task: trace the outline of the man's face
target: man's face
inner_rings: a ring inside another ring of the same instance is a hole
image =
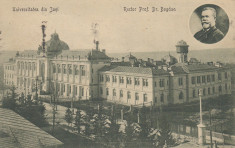
[[[213,15],[213,12],[210,10],[205,10],[203,11],[202,12],[201,19],[202,23],[202,27],[205,29],[209,29],[211,27],[215,26],[215,19]]]

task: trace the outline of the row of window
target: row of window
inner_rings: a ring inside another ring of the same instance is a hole
[[[32,62],[18,62],[17,65],[17,69],[20,70],[31,70],[35,71],[36,69],[36,63],[34,62],[30,63]]]
[[[7,78],[12,78],[13,80],[14,76],[13,74],[5,74],[4,77]]]
[[[5,69],[8,70],[14,70],[14,66],[5,66]]]
[[[78,70],[78,65],[73,65],[72,67],[72,64],[67,64],[69,65],[64,64],[63,63],[61,67],[61,64],[54,64],[52,65],[53,71],[53,73],[60,73],[72,75],[72,74],[77,75],[79,75],[79,70],[80,68],[80,73],[81,71],[80,75],[83,76],[87,75],[86,74],[86,66],[84,65],[80,65],[80,66]]]
[[[191,82],[192,84],[196,84],[197,82],[197,84],[204,83],[209,82],[207,83],[211,82],[215,82],[215,74],[210,75],[198,76],[191,77]],[[222,73],[218,73],[218,80],[222,80]],[[227,79],[228,78],[228,74],[226,71],[224,74],[224,78]]]
[[[113,89],[112,92],[112,96],[114,97],[118,96],[117,95],[116,89]],[[143,98],[144,102],[147,102],[148,99],[147,94],[143,94]],[[131,92],[129,91],[127,91],[127,99],[131,99],[132,97],[131,96]],[[139,93],[135,93],[135,100],[138,101],[139,99]],[[123,98],[123,90],[120,90],[119,93],[119,97],[122,98]],[[106,88],[106,96],[109,96],[110,95],[109,88]],[[100,87],[100,94],[103,95],[103,89],[104,88]]]
[[[132,83],[132,78],[130,77],[126,77],[126,84],[127,84],[131,85]],[[143,86],[147,86],[149,85],[148,83],[148,79],[142,79],[142,84]],[[134,78],[134,84],[136,85],[140,85],[140,78]],[[123,76],[119,76],[119,82],[120,84],[124,84],[125,81]],[[112,81],[113,83],[117,83],[117,76],[112,76]],[[109,75],[105,75],[105,80],[106,82],[110,82],[110,77]],[[99,80],[100,82],[104,82],[104,75],[100,75]]]
[[[209,88],[203,88],[201,94],[203,96],[207,95],[206,94],[210,95],[215,94],[216,88],[214,87],[210,88],[212,87],[207,87]],[[197,94],[199,95],[200,91],[199,93],[200,90],[198,88],[197,92],[194,88],[193,93],[192,95],[194,99],[195,98],[197,97],[196,93]],[[219,86],[218,87],[218,92],[221,93],[222,93],[222,89],[223,89],[221,85]],[[228,89],[228,86],[226,83],[224,88],[227,92]]]
[[[148,79],[144,79],[143,77],[142,81],[142,85],[147,87],[149,84]],[[159,86],[161,87],[165,87],[165,79],[160,79],[159,82]],[[140,80],[142,79],[138,78],[134,78],[134,85],[138,85],[136,86],[140,85]],[[126,77],[126,84],[132,85],[130,84],[132,84],[132,78],[130,77]],[[125,80],[123,76],[119,76],[119,82],[120,84],[124,84]],[[110,82],[110,77],[109,75],[105,75],[105,80],[106,82]],[[112,76],[112,82],[115,83],[117,82],[117,76]],[[104,82],[104,75],[100,75],[99,79],[101,81],[99,82]],[[157,87],[157,83],[155,80],[154,85],[156,87]],[[168,86],[168,82],[167,80],[167,84]]]

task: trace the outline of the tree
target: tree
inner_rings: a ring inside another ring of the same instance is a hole
[[[166,116],[163,114],[160,115],[159,128],[160,128],[159,133],[157,136],[157,147],[162,148],[165,144],[169,146],[172,145],[176,144],[175,143],[175,141],[172,137],[170,128],[169,123],[167,120]]]
[[[113,117],[115,116],[111,117],[110,122],[108,122],[108,130],[106,134],[105,133],[105,138],[106,138],[110,146],[117,147],[119,147],[120,142],[119,142],[121,134],[119,131],[120,129],[120,125],[118,124],[117,123],[115,118]]]
[[[13,86],[14,87],[10,88],[11,92],[11,96],[6,95],[8,96],[5,98],[3,98],[2,105],[3,108],[8,108],[14,110],[15,110],[17,106],[16,101],[16,96],[17,96],[15,92],[16,88]]]
[[[124,133],[125,139],[125,147],[133,147],[134,134],[134,130],[133,126],[129,123],[127,122],[126,126],[125,127],[125,135]]]
[[[68,127],[70,123],[71,124],[73,120],[72,112],[68,107],[65,114],[65,119],[68,124]]]
[[[81,118],[81,112],[79,108],[77,108],[75,119],[75,127],[76,127],[79,134],[80,134]]]
[[[140,124],[139,122],[140,129],[139,133],[138,138],[139,147],[153,147],[154,140],[151,136],[150,138],[151,131],[150,120],[147,120],[146,113],[147,115],[148,109],[148,108],[144,106],[143,106],[140,111]]]

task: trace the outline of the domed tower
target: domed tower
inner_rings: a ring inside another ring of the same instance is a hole
[[[188,46],[187,43],[184,41],[182,40],[178,42],[176,46],[176,50],[179,55],[179,59],[178,62],[181,63],[187,63],[188,61],[187,56],[189,44]]]

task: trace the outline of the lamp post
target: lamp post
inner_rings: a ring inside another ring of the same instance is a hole
[[[200,145],[204,145],[206,142],[206,132],[205,131],[206,127],[203,123],[202,116],[202,100],[201,102],[202,96],[201,98],[202,94],[202,90],[200,88],[199,92],[200,106],[200,124],[196,125],[198,126],[198,144]]]

